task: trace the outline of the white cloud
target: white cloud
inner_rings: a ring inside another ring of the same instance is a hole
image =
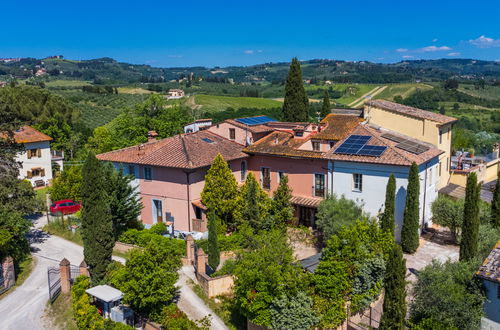
[[[405,55],[401,57],[404,59],[409,59],[415,57],[410,55],[409,55]]]
[[[438,40],[439,39],[435,38],[431,41],[433,42],[437,42]]]
[[[428,52],[443,51],[447,51],[451,50],[451,48],[447,46],[437,46],[431,45],[433,46],[429,46],[421,48],[417,51],[424,52]]]
[[[245,49],[244,54],[253,54],[256,52],[253,50],[246,50]]]
[[[446,55],[448,56],[452,56],[450,57],[456,56],[460,56],[461,53],[459,52],[451,52]]]
[[[487,37],[483,35],[475,39],[469,40],[469,43],[479,48],[483,48],[500,47],[500,39],[495,39]]]
[[[409,50],[406,48],[400,48],[396,49],[396,52],[406,52]]]

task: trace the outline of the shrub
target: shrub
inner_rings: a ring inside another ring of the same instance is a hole
[[[289,297],[284,294],[281,296],[274,299],[270,308],[271,314],[271,329],[284,330],[292,329],[301,330],[308,330],[320,320],[315,314],[312,308],[312,302],[311,298],[307,296],[305,292],[299,291],[296,295]]]
[[[210,327],[210,323],[211,323],[209,318],[205,318],[199,321],[194,321],[190,320],[184,312],[180,311],[176,304],[172,303],[164,307],[161,314],[160,321],[161,325],[167,329],[188,330],[208,330]]]
[[[414,299],[410,309],[411,321],[418,323],[425,319],[431,318],[445,324],[453,326],[459,329],[479,329],[483,310],[482,306],[485,299],[478,279],[474,277],[474,273],[477,268],[477,264],[473,262],[450,262],[442,263],[435,261],[420,271],[414,290]]]
[[[72,288],[72,298],[73,316],[77,325],[79,329],[104,329],[104,319],[100,316],[96,307],[90,304],[90,297],[86,294],[85,290],[89,288],[89,278],[85,276],[79,276],[75,281]]]
[[[441,195],[433,202],[431,207],[432,213],[432,222],[440,226],[447,227],[450,231],[452,235],[455,242],[457,241],[462,226],[463,218],[463,200],[454,200],[446,196]]]
[[[367,217],[363,212],[362,207],[358,205],[353,201],[348,199],[344,196],[338,197],[333,194],[319,204],[316,223],[319,229],[323,234],[325,242],[333,235],[339,232],[343,226],[349,225],[353,223],[357,220],[360,220]]]

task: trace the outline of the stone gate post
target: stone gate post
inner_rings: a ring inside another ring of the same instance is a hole
[[[7,289],[15,285],[15,271],[13,258],[9,256],[6,256],[2,262],[2,266],[4,283],[4,288]]]
[[[70,281],[71,277],[70,272],[70,261],[65,258],[63,259],[62,259],[59,265],[60,267],[60,271],[61,291],[63,293],[69,293],[71,290],[71,285]]]

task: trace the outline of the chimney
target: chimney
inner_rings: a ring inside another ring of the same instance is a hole
[[[141,156],[139,155],[144,155],[145,153],[145,149],[144,151],[145,147],[144,144],[142,144],[138,146],[138,155]]]
[[[500,146],[498,142],[496,143],[494,143],[492,153],[492,158],[494,159],[498,159],[499,157],[499,152]]]
[[[148,131],[147,138],[148,136],[148,142],[154,141],[158,135],[158,133],[156,131],[152,130],[153,131]]]

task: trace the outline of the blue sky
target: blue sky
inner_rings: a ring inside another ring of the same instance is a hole
[[[211,66],[248,65],[269,62],[287,61],[296,56],[302,60],[318,58],[349,60],[367,60],[377,62],[397,62],[405,59],[470,58],[489,60],[500,60],[500,1],[449,1],[445,0],[399,1],[275,1],[271,0],[195,1],[140,1],[88,0],[84,1],[10,1],[1,5],[2,16],[0,34],[0,57],[42,57],[59,54],[71,59],[87,59],[106,56],[130,63],[144,63],[156,66]]]

